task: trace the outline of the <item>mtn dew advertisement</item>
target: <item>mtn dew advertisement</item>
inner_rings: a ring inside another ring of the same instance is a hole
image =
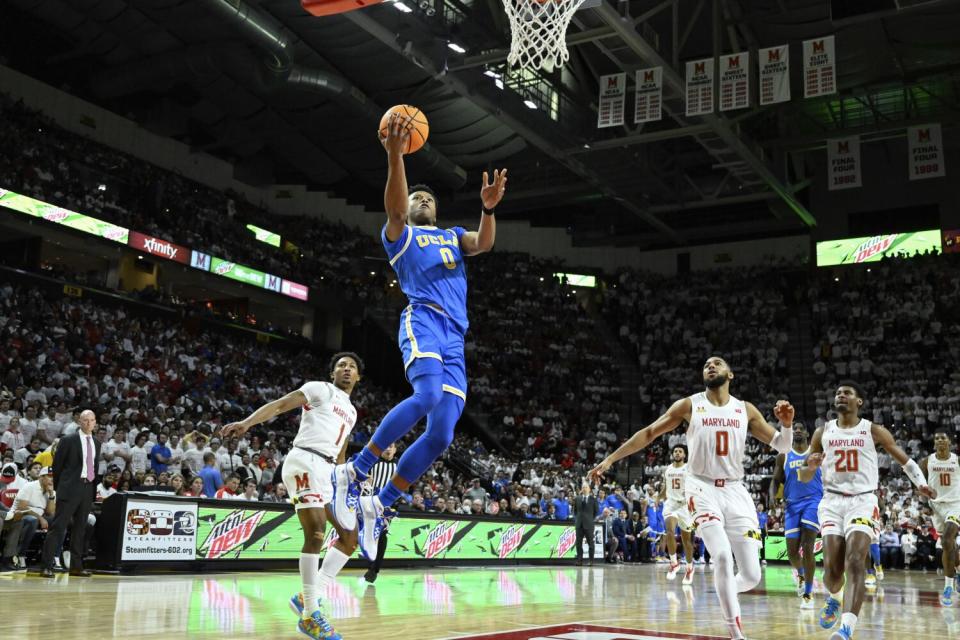
[[[881,261],[885,257],[894,256],[902,253],[910,256],[931,251],[938,254],[941,250],[941,233],[939,229],[933,230],[833,240],[817,243],[817,266],[830,266]]]
[[[213,257],[211,261],[210,272],[220,276],[232,279],[259,287],[264,287],[266,273],[236,263]]]
[[[401,516],[393,519],[389,526],[386,559],[431,560],[533,560],[572,559],[575,554],[575,531],[572,526],[551,522],[526,523],[437,519]],[[298,558],[302,544],[302,534],[299,522],[293,510],[264,510],[201,506],[198,513],[197,560],[232,560],[236,559],[293,560]],[[324,551],[336,542],[336,533],[332,527],[328,527],[324,544]]]
[[[85,233],[98,236],[111,241],[127,244],[130,230],[105,221],[59,207],[39,200],[0,188],[0,206],[51,222],[69,227]]]
[[[786,542],[786,538],[780,535],[767,535],[764,546],[765,558],[770,561],[789,561]],[[814,551],[816,562],[822,562],[822,548],[823,546],[822,539],[817,538],[814,544]]]

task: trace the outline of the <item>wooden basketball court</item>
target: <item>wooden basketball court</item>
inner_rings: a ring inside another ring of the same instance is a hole
[[[724,638],[711,572],[697,572],[692,588],[666,581],[664,565],[598,566],[586,568],[478,568],[384,571],[374,587],[366,587],[357,571],[346,571],[327,595],[327,609],[337,630],[348,640],[471,638],[490,633],[484,640],[643,640],[657,638]],[[51,633],[87,638],[301,638],[287,600],[298,589],[299,576],[291,573],[177,574],[138,576],[97,575],[84,579],[61,574],[52,580],[21,574],[0,577],[4,599],[4,637],[49,638]],[[936,596],[943,581],[935,573],[889,571],[880,588],[866,600],[856,638],[868,640],[960,637],[960,609],[942,609]],[[788,567],[770,566],[758,591],[741,596],[745,631],[750,639],[826,638],[829,634],[817,626],[818,610],[800,611]]]

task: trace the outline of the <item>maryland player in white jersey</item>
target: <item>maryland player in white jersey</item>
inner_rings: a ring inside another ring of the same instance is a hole
[[[806,468],[797,472],[801,482],[809,482],[821,464],[824,493],[818,512],[823,542],[824,573],[823,581],[830,593],[820,613],[820,625],[828,630],[836,624],[841,607],[840,627],[830,636],[830,640],[851,640],[865,594],[865,563],[870,545],[879,535],[878,480],[877,445],[881,446],[898,462],[921,494],[933,497],[937,494],[929,487],[921,469],[897,444],[887,429],[859,416],[864,400],[859,387],[853,381],[842,381],[835,393],[835,409],[839,417],[813,432]]]
[[[957,535],[960,528],[960,490],[957,485],[960,481],[960,465],[957,454],[952,452],[952,443],[949,433],[939,429],[934,435],[935,452],[923,460],[920,465],[924,474],[929,480],[929,485],[936,493],[936,498],[930,500],[933,522],[942,543],[942,559],[945,584],[939,600],[943,606],[952,606],[957,589],[956,568],[958,558],[957,547]]]
[[[681,536],[686,562],[685,574],[681,584],[691,585],[694,573],[692,533],[693,527],[692,515],[687,507],[685,495],[685,480],[687,471],[686,454],[684,446],[675,446],[672,452],[673,462],[665,468],[663,473],[664,479],[661,491],[661,499],[664,503],[663,510],[666,533],[666,544],[670,562],[667,576],[667,580],[674,580],[680,567],[677,555],[677,548],[675,532],[679,525],[681,532]]]
[[[759,550],[761,539],[757,514],[751,497],[743,485],[743,462],[747,433],[783,453],[791,449],[794,409],[787,401],[778,401],[774,412],[782,424],[779,431],[767,423],[755,406],[730,395],[729,386],[734,375],[724,358],[709,357],[703,367],[704,392],[677,401],[652,424],[637,432],[589,473],[598,482],[615,462],[645,448],[656,439],[686,422],[689,454],[684,494],[688,510],[713,560],[715,585],[729,638],[744,639],[737,593],[751,590],[759,583],[761,576]],[[740,572],[734,575],[734,558]]]
[[[348,441],[357,419],[357,412],[350,399],[354,387],[361,379],[363,361],[353,352],[340,352],[330,360],[330,382],[311,381],[281,398],[265,404],[244,420],[226,425],[222,431],[225,436],[242,436],[251,428],[290,410],[301,408],[300,426],[290,451],[283,462],[282,477],[303,529],[304,539],[299,562],[302,590],[290,599],[290,605],[299,615],[298,630],[312,639],[342,640],[320,611],[319,600],[321,591],[335,579],[357,547],[357,531],[344,531],[330,515],[330,502],[333,496],[331,474],[335,465],[344,463]],[[320,561],[327,519],[336,529],[339,540],[325,552],[321,567]]]

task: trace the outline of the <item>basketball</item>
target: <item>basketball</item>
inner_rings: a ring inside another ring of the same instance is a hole
[[[429,124],[425,115],[419,108],[408,105],[395,105],[386,111],[381,119],[379,127],[379,136],[381,140],[387,136],[390,118],[393,113],[397,113],[401,116],[408,116],[412,118],[412,129],[408,141],[408,145],[405,154],[413,153],[419,150],[427,140],[429,133]]]

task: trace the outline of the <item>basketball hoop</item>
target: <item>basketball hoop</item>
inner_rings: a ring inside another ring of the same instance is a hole
[[[539,68],[549,73],[558,66],[562,66],[569,58],[565,36],[571,18],[585,0],[504,0],[506,12],[509,18],[512,38],[508,60],[509,66],[518,66],[522,69],[531,70]]]

